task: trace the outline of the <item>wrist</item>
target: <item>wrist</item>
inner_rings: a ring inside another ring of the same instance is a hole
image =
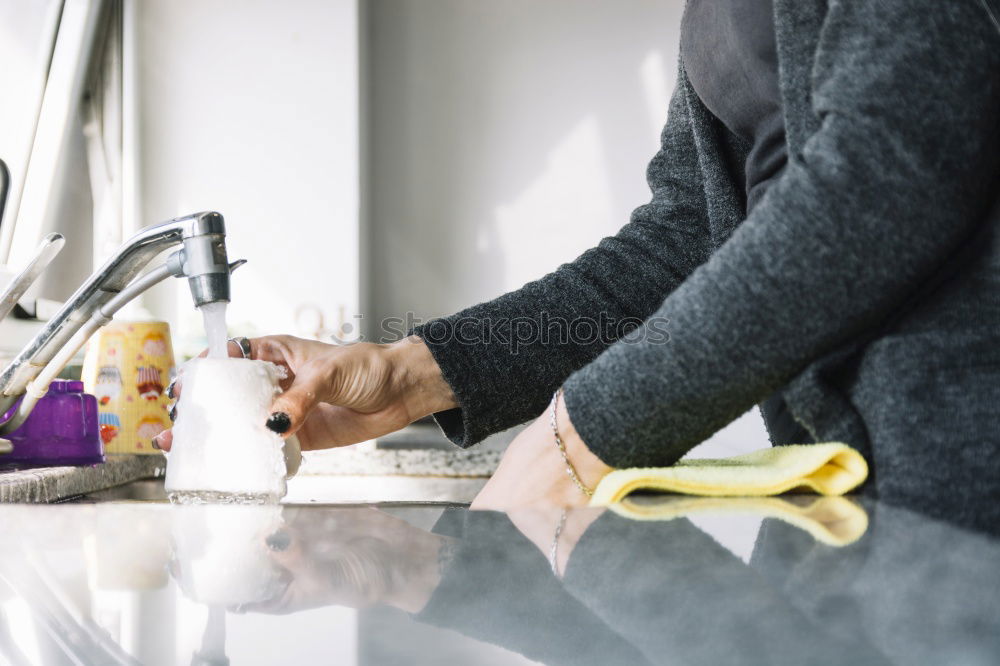
[[[562,395],[556,406],[556,416],[560,436],[566,448],[566,454],[583,484],[592,491],[604,476],[614,469],[607,465],[590,450],[574,426],[566,405],[566,401]]]
[[[397,342],[387,345],[386,352],[391,360],[393,380],[393,385],[402,399],[412,420],[459,406],[452,390],[443,377],[441,370],[426,344],[418,336],[412,335]]]

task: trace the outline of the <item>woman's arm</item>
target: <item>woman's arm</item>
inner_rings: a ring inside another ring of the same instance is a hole
[[[566,403],[576,429],[593,452],[613,466],[666,465],[788,381],[812,361],[889,315],[919,284],[934,272],[983,219],[996,192],[1000,120],[1000,38],[984,18],[976,0],[943,3],[903,0],[831,2],[813,72],[812,103],[818,126],[799,153],[790,154],[787,170],[728,241],[665,300],[655,316],[670,320],[669,344],[618,342],[565,383]]]
[[[575,666],[615,664],[650,664],[639,651],[599,620],[578,601],[566,593],[559,581],[552,574],[545,556],[516,529],[508,517],[500,512],[465,512],[463,534],[441,572],[440,583],[423,609],[414,616],[417,621],[454,630],[478,640],[493,643],[545,664],[571,664]]]
[[[806,664],[891,664],[861,634],[844,641],[838,623],[810,616],[798,609],[791,598],[684,517],[668,521],[632,521],[608,511],[587,527],[569,557],[563,580],[566,590],[615,631],[642,651],[653,663],[730,665],[745,664],[793,665]],[[798,562],[786,557],[784,574],[787,579]]]
[[[469,446],[494,433],[525,421],[541,412],[554,391],[571,373],[594,359],[623,333],[620,325],[632,319],[635,326],[652,314],[670,291],[710,255],[710,243],[703,184],[689,118],[693,94],[682,73],[671,101],[668,120],[661,137],[661,148],[648,167],[647,176],[653,199],[633,212],[630,222],[615,235],[554,272],[511,293],[444,318],[431,321],[414,329],[432,353],[461,406],[435,415],[447,436],[459,446]],[[571,339],[560,338],[573,322],[578,322]],[[593,335],[588,337],[585,322],[591,322]],[[596,336],[599,324],[606,330]]]

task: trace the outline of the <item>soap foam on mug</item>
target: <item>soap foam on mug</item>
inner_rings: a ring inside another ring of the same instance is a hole
[[[265,361],[231,358],[196,358],[184,365],[183,395],[174,427],[172,448],[169,454],[165,486],[172,499],[183,502],[216,501],[278,501],[286,492],[286,464],[283,439],[265,427],[273,399],[280,391],[279,382],[285,375],[284,368]]]

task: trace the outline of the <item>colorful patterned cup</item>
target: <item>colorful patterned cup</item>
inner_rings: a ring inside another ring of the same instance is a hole
[[[84,359],[83,376],[86,390],[98,398],[100,432],[107,454],[160,454],[152,446],[152,438],[170,426],[168,413],[170,401],[165,394],[165,388],[174,376],[175,370],[169,327],[166,322],[127,322],[113,321],[96,333],[90,342]]]

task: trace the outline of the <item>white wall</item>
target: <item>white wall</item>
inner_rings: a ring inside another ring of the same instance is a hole
[[[423,317],[443,314],[513,289],[569,260],[624,224],[633,208],[649,199],[643,172],[657,146],[675,76],[680,0],[514,0],[495,4],[473,0],[371,1],[369,18],[372,263],[372,316],[379,317],[412,311]]]
[[[346,312],[357,312],[359,283],[358,196],[358,25],[356,0],[244,0],[237,5],[227,0],[146,0],[136,4],[139,22],[141,197],[145,225],[203,209],[219,210],[226,217],[230,257],[250,260],[234,276],[229,320],[231,333],[313,333],[314,326],[297,323],[296,309],[314,304],[330,324],[342,306]],[[180,331],[199,336],[202,327],[183,284],[175,280],[151,301],[158,315],[169,318]]]
[[[378,335],[377,321],[411,312],[422,318],[446,314],[513,289],[558,267],[626,223],[631,209],[649,200],[644,168],[656,150],[675,78],[682,0],[508,0],[502,3],[473,0],[372,0],[368,3],[367,66],[369,164],[367,178],[371,232],[369,332]],[[702,455],[726,454],[767,445],[760,417],[754,411],[717,436]]]

